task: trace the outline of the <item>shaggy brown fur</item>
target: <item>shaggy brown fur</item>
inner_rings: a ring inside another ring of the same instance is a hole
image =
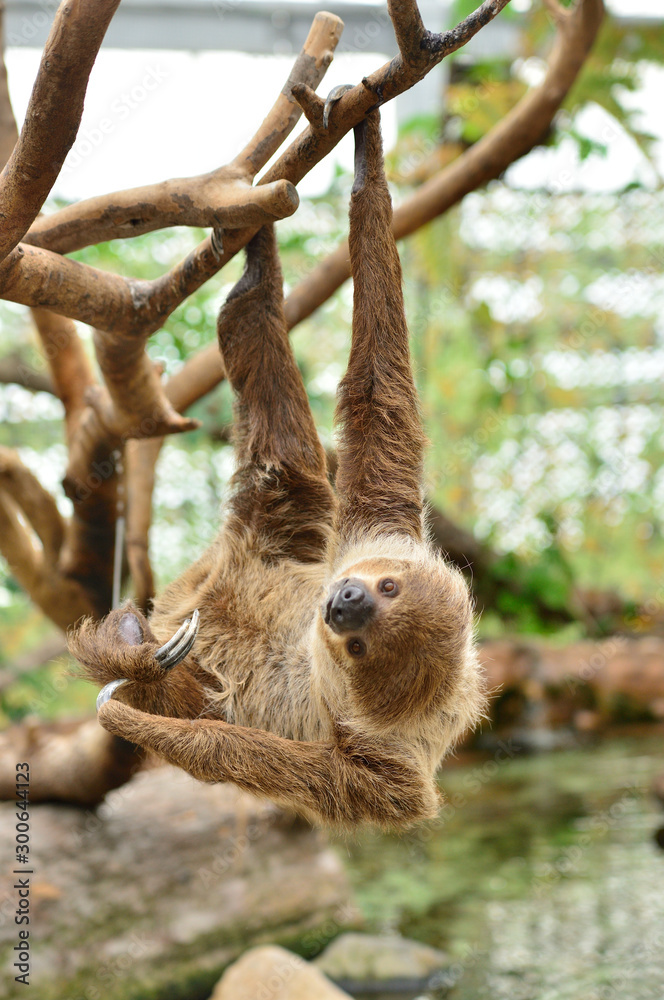
[[[391,203],[384,175],[378,111],[356,129],[356,178],[350,208],[350,251],[355,287],[352,348],[339,396],[338,418],[342,426],[336,499],[328,483],[324,458],[288,339],[283,313],[281,277],[273,231],[265,227],[247,247],[247,269],[219,315],[219,340],[225,367],[236,396],[237,470],[224,524],[213,546],[161,596],[148,623],[139,612],[125,606],[98,625],[87,622],[70,640],[71,648],[95,682],[131,678],[99,712],[104,728],[155,752],[203,781],[229,781],[319,821],[348,827],[364,821],[399,828],[434,815],[439,805],[434,776],[442,757],[483,709],[483,686],[474,648],[471,604],[463,577],[434,552],[423,533],[421,474],[424,441],[410,364],[399,260],[391,230]],[[197,607],[202,620],[196,645],[185,661],[165,675],[152,654]]]

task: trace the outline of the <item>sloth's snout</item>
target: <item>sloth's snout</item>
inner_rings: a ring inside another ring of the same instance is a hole
[[[359,578],[349,578],[336,585],[329,597],[326,605],[324,618],[326,623],[338,634],[359,629],[365,626],[375,611],[375,601],[365,585]]]

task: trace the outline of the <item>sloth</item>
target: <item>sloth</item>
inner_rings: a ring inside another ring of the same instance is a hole
[[[484,684],[475,649],[472,601],[462,574],[435,551],[427,535],[422,483],[424,437],[410,360],[399,259],[391,228],[392,206],[384,173],[379,113],[376,109],[355,130],[355,176],[350,205],[350,254],[354,284],[352,339],[348,368],[337,393],[338,463],[334,490],[288,337],[283,306],[282,278],[273,227],[263,227],[246,247],[246,269],[219,312],[218,337],[225,370],[235,396],[234,427],[236,465],[220,531],[210,548],[156,599],[149,621],[129,603],[99,622],[87,621],[70,637],[70,648],[90,679],[105,686],[97,702],[100,725],[207,782],[230,782],[320,824],[349,829],[365,822],[396,830],[435,816],[441,803],[434,776],[444,756],[480,717],[485,704]]]

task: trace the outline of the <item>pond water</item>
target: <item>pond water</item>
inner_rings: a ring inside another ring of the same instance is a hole
[[[341,845],[369,929],[397,931],[447,951],[450,965],[433,989],[421,996],[459,1000],[660,1000],[664,997],[664,852],[657,847],[654,834],[664,825],[664,813],[650,792],[653,777],[664,769],[664,731],[614,737],[590,747],[528,756],[506,744],[492,756],[447,766],[441,781],[447,800],[439,823],[400,837],[374,834]]]

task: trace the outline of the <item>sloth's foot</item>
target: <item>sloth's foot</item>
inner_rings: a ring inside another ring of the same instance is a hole
[[[353,88],[353,84],[346,84],[334,87],[328,95],[325,101],[323,112],[323,128],[328,129],[330,114],[335,104],[343,95],[345,93]]]
[[[110,613],[101,623],[85,622],[81,628],[69,637],[69,649],[82,664],[90,680],[104,685],[97,700],[97,709],[112,697],[119,687],[132,682],[145,686],[161,685],[169,672],[187,656],[193,647],[198,629],[199,614],[197,610],[187,619],[170,640],[161,646],[153,634],[145,617],[132,604]]]
[[[198,632],[199,616],[199,610],[195,609],[191,618],[187,618],[174,635],[154,652],[154,658],[162,672],[161,678],[165,672],[170,670],[184,660],[193,647]],[[131,678],[118,678],[105,685],[100,692],[96,701],[97,712],[104,703],[111,699],[117,689],[128,682]]]

